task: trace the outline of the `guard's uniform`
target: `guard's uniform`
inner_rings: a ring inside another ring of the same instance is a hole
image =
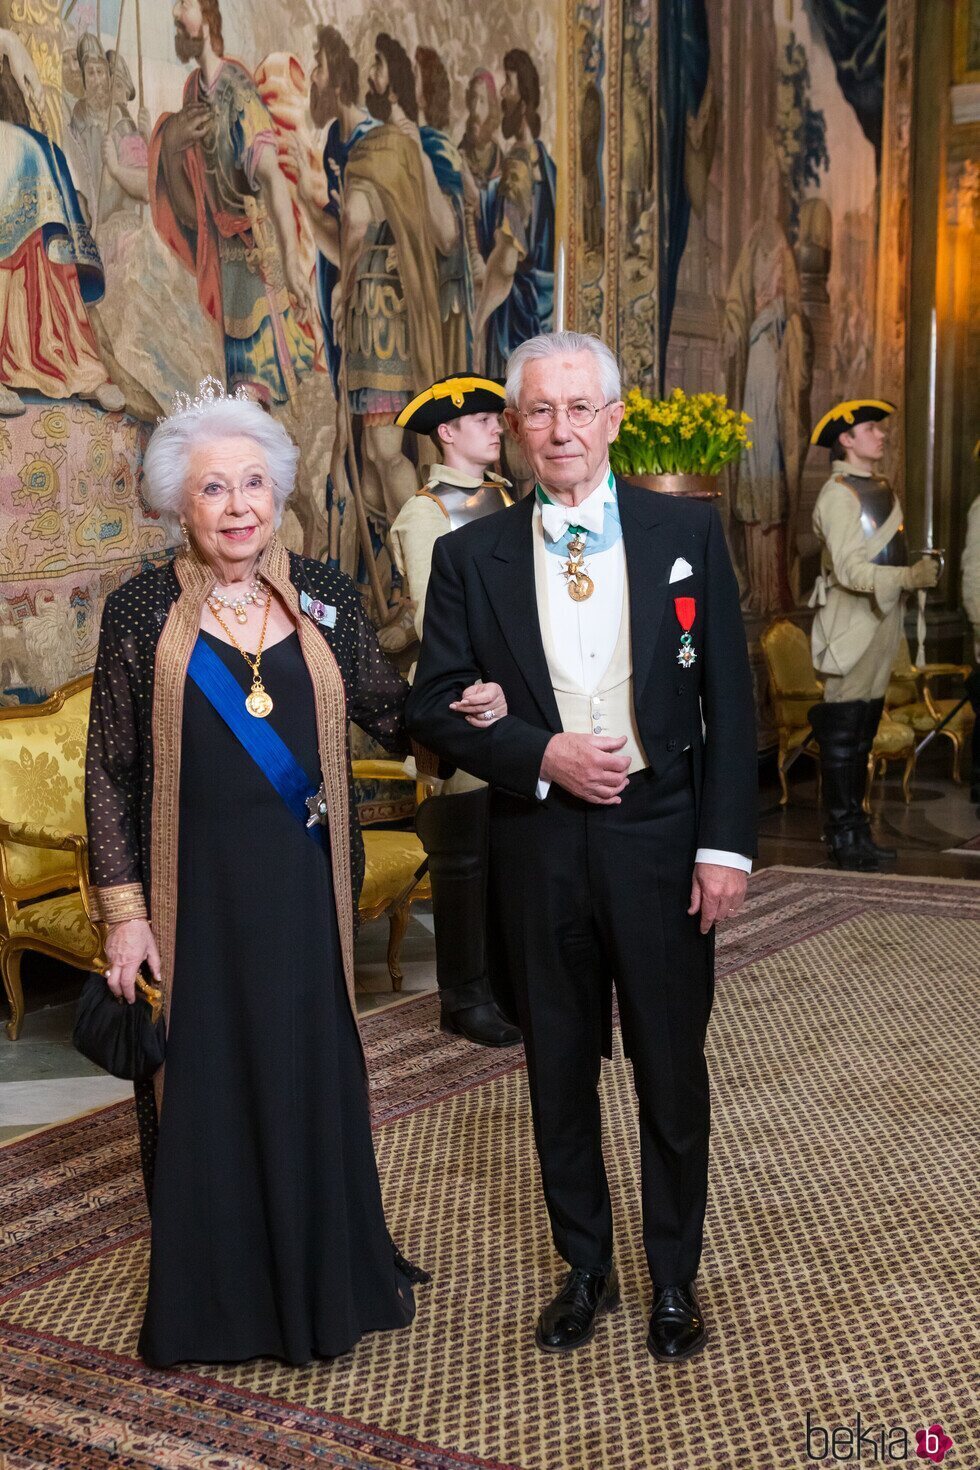
[[[435,543],[442,536],[486,515],[492,514],[512,503],[509,481],[491,472],[480,479],[442,463],[429,467],[425,484],[402,508],[389,530],[389,542],[407,594],[415,605],[414,626],[420,642],[422,637],[425,600]],[[442,796],[481,788],[485,784],[468,773],[458,770],[440,786]],[[414,665],[408,677],[414,678]]]
[[[813,665],[825,680],[825,700],[834,703],[851,700],[876,700],[884,695],[901,639],[905,590],[909,588],[908,570],[909,561],[902,506],[886,480],[842,461],[834,461],[831,476],[821,491],[814,510],[813,527],[822,544],[821,571],[809,603],[816,609],[812,632]]]
[[[808,605],[816,610],[811,634],[814,666],[825,682],[824,700],[807,713],[820,748],[825,835],[831,855],[841,867],[878,871],[882,860],[897,855],[874,842],[863,803],[869,757],[883,709],[884,696],[901,639],[905,593],[913,587],[901,503],[886,480],[844,458],[834,458],[831,475],[817,498],[812,524],[822,546],[821,569]],[[834,450],[843,435],[863,423],[875,423],[893,414],[894,406],[880,399],[842,402],[825,414],[812,433],[811,444]]]
[[[489,991],[486,942],[487,791],[484,782],[458,769],[440,787],[438,794],[419,805],[416,828],[428,855],[432,891],[438,981],[443,1026],[482,1044],[507,1045],[520,1041],[520,1032],[500,1015]],[[393,556],[415,608],[414,625],[420,641],[423,636],[425,602],[434,547],[439,538],[511,504],[507,481],[491,472],[479,478],[442,463],[430,467],[425,484],[402,508],[388,532]],[[500,413],[504,402],[503,386],[491,379],[456,376],[434,385],[412,401],[398,418],[398,425],[429,435],[438,425],[474,413]]]

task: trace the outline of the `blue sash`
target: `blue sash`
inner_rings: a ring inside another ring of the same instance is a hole
[[[311,785],[307,776],[288,747],[266,719],[255,718],[247,712],[241,687],[218,655],[200,636],[195,645],[188,668],[189,675],[259,768],[295,817],[316,841],[323,841],[323,826],[319,823],[307,828],[309,812],[305,801],[319,789]]]

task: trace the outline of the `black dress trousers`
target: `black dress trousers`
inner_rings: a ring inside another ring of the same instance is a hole
[[[574,1267],[600,1267],[613,1259],[612,1214],[602,1152],[598,1087],[613,983],[619,1003],[624,1048],[632,1063],[640,1124],[644,1244],[653,1281],[658,1285],[688,1283],[698,1272],[706,1201],[710,1102],[704,1043],[713,996],[714,931],[702,936],[698,916],[688,916],[697,827],[690,752],[685,752],[657,778],[649,769],[631,777],[619,806],[593,806],[553,786],[544,802],[535,803],[492,791],[490,884],[502,924],[498,939],[514,991],[526,1048],[533,1120],[543,1186],[557,1250]]]

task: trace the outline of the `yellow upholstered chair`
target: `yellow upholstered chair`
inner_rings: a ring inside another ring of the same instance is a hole
[[[910,728],[916,741],[931,733],[959,703],[959,698],[939,698],[933,694],[931,684],[933,680],[946,677],[965,678],[970,672],[970,666],[947,663],[929,663],[919,668],[912,661],[907,640],[903,636],[886,695],[886,709],[894,721]],[[961,781],[961,754],[974,725],[974,712],[968,702],[938,734],[950,742],[953,753],[952,779],[958,785]]]
[[[781,791],[780,806],[786,806],[789,796],[785,768],[789,757],[802,748],[802,753],[816,761],[819,781],[819,752],[816,742],[805,744],[811,732],[806,712],[823,698],[823,687],[814,671],[808,635],[787,617],[774,620],[763,632],[760,641],[767,666],[778,731],[778,771]]]
[[[798,748],[819,763],[819,749],[816,743],[805,745],[810,732],[806,711],[823,698],[823,688],[813,667],[809,637],[799,626],[787,618],[779,618],[766,628],[760,639],[768,670],[779,735],[778,767],[781,791],[780,805],[787,805],[788,795],[785,768],[788,759]],[[885,712],[879,724],[868,763],[868,775],[864,806],[869,808],[871,789],[875,776],[892,760],[903,764],[902,786],[906,803],[911,801],[911,782],[915,767],[914,735]]]
[[[89,893],[84,802],[84,762],[91,684],[91,675],[70,682],[43,703],[0,709],[0,969],[11,1012],[6,1033],[16,1040],[25,1014],[20,961],[27,950],[43,953],[82,970],[105,969],[103,932],[94,915]]]
[[[431,888],[427,874],[417,880],[416,875],[426,856],[421,841],[413,831],[375,830],[368,826],[362,829],[365,852],[365,875],[359,901],[359,916],[363,922],[387,916],[389,923],[387,962],[394,992],[401,991],[403,977],[400,965],[400,950],[414,901],[431,900]],[[401,762],[394,760],[363,759],[352,761],[354,779],[364,781],[405,781],[409,779]],[[429,789],[423,780],[416,783],[416,800],[424,799]]]

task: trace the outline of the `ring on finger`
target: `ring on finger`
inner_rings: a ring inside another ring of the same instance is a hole
[[[488,722],[493,721],[496,717],[496,711],[491,709],[483,712],[481,716],[483,720]]]

